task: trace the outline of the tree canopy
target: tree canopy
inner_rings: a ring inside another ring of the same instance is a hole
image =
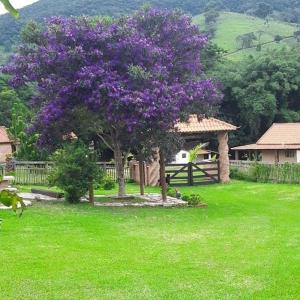
[[[77,124],[84,121],[74,118],[74,112],[81,108],[87,109],[98,116],[98,124],[97,133],[115,152],[116,163],[122,161],[130,146],[130,137],[147,130],[169,131],[188,106],[201,108],[215,104],[219,99],[218,89],[214,82],[204,78],[199,54],[208,41],[200,32],[198,27],[192,24],[191,18],[177,11],[150,9],[142,9],[133,15],[115,20],[83,18],[53,18],[48,22],[39,42],[24,44],[14,57],[11,63],[1,70],[13,76],[11,82],[15,87],[30,82],[36,82],[38,89],[34,102],[40,109],[34,128],[40,135],[40,143],[44,145],[52,145],[68,133],[77,131]]]

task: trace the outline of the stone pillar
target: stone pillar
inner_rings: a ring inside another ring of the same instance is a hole
[[[226,132],[221,132],[216,136],[218,137],[219,147],[219,152],[220,172],[220,179],[221,183],[226,183],[230,181],[229,174],[230,174],[229,157],[228,137],[228,133]]]

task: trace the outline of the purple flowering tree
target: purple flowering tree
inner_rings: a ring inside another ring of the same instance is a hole
[[[12,75],[11,83],[15,86],[36,82],[38,89],[38,93],[33,100],[34,106],[40,108],[33,129],[40,133],[40,144],[48,146],[56,143],[66,134],[72,131],[77,134],[77,130],[84,122],[84,118],[78,118],[76,112],[82,108],[95,118],[94,130],[104,143],[114,151],[115,160],[119,184],[119,196],[125,195],[124,162],[130,149],[132,136],[147,136],[144,131],[154,132],[167,132],[172,129],[175,123],[188,106],[201,107],[212,104],[218,100],[218,90],[212,81],[204,79],[199,55],[208,40],[200,32],[197,26],[193,25],[190,18],[177,11],[143,9],[131,16],[109,21],[105,19],[96,20],[87,18],[51,18],[38,43],[34,44],[28,43],[20,47],[19,52],[12,59],[11,63],[1,70]]]

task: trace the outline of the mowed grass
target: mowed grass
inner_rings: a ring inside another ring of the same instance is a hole
[[[4,221],[0,234],[0,299],[8,300],[13,299],[138,299],[300,299],[300,185],[284,185],[235,182],[227,185],[214,185],[179,189],[184,193],[200,193],[208,205],[208,209],[190,208],[175,208],[171,209],[155,208],[107,208],[91,207],[87,204],[71,205],[61,203],[51,204],[36,203],[26,211],[20,220],[8,211],[0,211],[0,216]],[[128,189],[138,192],[138,186],[131,184]]]
[[[248,15],[229,12],[221,12],[217,22],[217,29],[215,37],[213,40],[216,44],[229,52],[233,52],[238,48],[237,45],[236,38],[240,35],[252,32],[257,33],[258,31],[262,31],[261,40],[262,43],[272,41],[276,35],[287,36],[291,36],[298,28],[292,24],[273,20],[270,20],[268,24],[262,19]],[[289,47],[295,45],[295,39],[288,39],[278,43],[274,43],[263,46],[263,50],[279,48],[285,46]],[[255,48],[253,49],[246,49],[226,57],[235,60],[239,60],[243,57],[251,54],[254,55],[258,53]],[[194,22],[200,25],[200,29],[205,29],[204,19],[203,15],[194,16]]]

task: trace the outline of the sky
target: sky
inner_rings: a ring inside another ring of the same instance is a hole
[[[11,4],[12,3],[14,7],[19,8],[20,8],[33,3],[39,1],[37,0],[11,0]],[[3,6],[1,2],[0,5],[0,14],[2,14],[6,13],[6,11]]]

